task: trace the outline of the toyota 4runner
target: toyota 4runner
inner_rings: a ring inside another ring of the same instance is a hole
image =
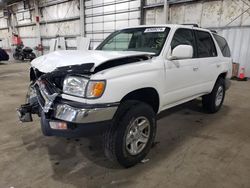
[[[106,156],[116,161],[125,167],[130,167],[141,161],[149,151],[156,135],[156,115],[164,110],[202,96],[202,105],[210,113],[216,113],[222,106],[226,90],[229,86],[229,79],[232,74],[232,60],[230,56],[230,50],[225,39],[214,32],[193,26],[181,25],[159,25],[157,26],[141,26],[119,30],[107,37],[95,50],[79,51],[57,51],[37,58],[32,61],[30,71],[30,85],[26,103],[18,109],[19,118],[23,122],[32,121],[32,114],[37,114],[41,120],[41,128],[44,135],[49,136],[53,135],[62,136],[77,136],[88,135],[95,129],[104,131],[104,147]]]

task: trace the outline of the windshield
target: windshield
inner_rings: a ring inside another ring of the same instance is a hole
[[[165,42],[167,36],[170,30],[169,28],[163,27],[148,27],[146,28],[140,28],[126,29],[119,31],[114,32],[97,47],[97,50],[116,51],[138,51],[156,53],[154,54],[159,55]]]

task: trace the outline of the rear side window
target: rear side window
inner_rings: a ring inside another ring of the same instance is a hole
[[[217,56],[217,53],[214,42],[210,34],[210,33],[203,31],[198,31],[196,30],[197,43],[198,57],[201,58],[209,57],[213,57]]]
[[[219,46],[224,57],[231,57],[231,54],[230,49],[226,40],[222,37],[218,35],[214,34],[213,35]]]

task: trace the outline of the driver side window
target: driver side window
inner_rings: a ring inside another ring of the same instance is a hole
[[[195,45],[195,39],[193,33],[194,32],[190,29],[178,29],[175,33],[171,43],[171,50],[172,50],[179,45],[188,45],[192,46],[194,51],[193,56],[194,59],[196,53],[195,50],[196,50]]]

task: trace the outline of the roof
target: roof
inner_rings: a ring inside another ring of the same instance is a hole
[[[129,27],[122,28],[125,29],[137,28],[141,28],[156,27],[162,27],[177,28],[189,28],[203,31],[212,32],[209,30],[204,28],[198,27],[193,26],[193,24],[188,25],[176,24],[159,24],[155,25],[141,25]]]

